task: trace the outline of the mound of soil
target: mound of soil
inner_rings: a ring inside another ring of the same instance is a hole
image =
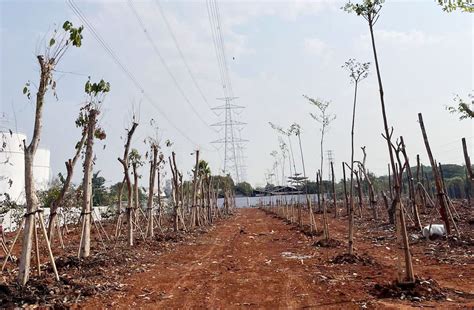
[[[441,300],[447,299],[443,290],[435,280],[431,279],[426,280],[420,279],[416,279],[415,283],[402,283],[394,282],[382,285],[376,283],[370,293],[378,298],[387,298],[406,299],[412,301]]]
[[[322,230],[318,231],[314,229],[313,228],[312,232],[309,225],[303,225],[303,226],[300,230],[300,232],[307,236],[311,237],[314,236],[319,236],[323,235],[323,231]]]
[[[180,232],[165,232],[167,233],[158,234],[155,238],[156,241],[161,242],[177,242],[181,241],[185,239],[185,236]]]
[[[23,287],[16,284],[5,285],[5,284],[0,285],[0,299],[2,302],[2,307],[9,308],[14,308],[18,306],[40,304],[49,307],[60,309],[65,309],[69,307],[70,303],[74,301],[81,296],[91,296],[97,293],[98,289],[92,284],[86,285],[75,282],[65,278],[63,278],[59,283],[50,278],[36,278],[30,280],[27,285]]]
[[[317,247],[332,248],[340,246],[342,244],[339,240],[328,238],[330,239],[321,239],[314,243],[313,242],[313,246]]]
[[[329,261],[334,264],[360,264],[365,266],[369,266],[378,265],[378,263],[371,257],[366,254],[358,255],[345,253],[343,254],[338,255]]]

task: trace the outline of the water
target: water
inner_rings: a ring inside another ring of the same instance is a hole
[[[262,204],[267,205],[278,200],[285,202],[285,198],[288,203],[292,202],[295,203],[299,202],[300,203],[306,203],[306,195],[302,194],[295,195],[278,195],[270,196],[248,197],[235,197],[236,208],[250,207],[254,207]],[[313,204],[317,203],[317,194],[308,194]],[[224,199],[219,197],[218,202],[218,206],[220,207],[223,205]]]

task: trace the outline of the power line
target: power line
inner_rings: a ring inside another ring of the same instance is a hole
[[[169,33],[172,38],[176,48],[177,49],[181,59],[184,64],[191,79],[194,85],[198,91],[201,97],[208,107],[211,109],[211,107],[201,88],[198,84],[194,75],[183,53],[179,43],[165,14],[159,0],[155,0],[155,4],[156,4],[162,17],[165,24]]]
[[[220,109],[225,111],[225,120],[212,125],[217,126],[221,126],[224,130],[224,137],[212,142],[215,143],[220,143],[224,144],[224,173],[230,170],[234,175],[235,180],[238,184],[244,175],[243,150],[242,144],[248,141],[243,139],[239,132],[239,136],[235,131],[238,127],[246,124],[236,120],[235,113],[235,109],[244,108],[231,103],[236,98],[234,95],[228,68],[220,18],[219,8],[216,0],[207,0],[206,3],[213,44],[216,56],[222,86],[224,94],[224,98],[217,98],[225,101],[224,105],[213,108],[214,111]]]
[[[74,0],[67,0],[67,3],[72,10],[75,14],[86,26],[101,46],[112,59],[123,73],[127,76],[137,89],[142,93],[144,97],[161,115],[178,133],[194,146],[198,146],[203,149],[209,151],[208,149],[204,148],[198,143],[193,140],[187,135],[177,126],[170,120],[166,114],[155,102],[149,95],[142,86],[124,64],[120,60],[110,46],[105,42],[92,24],[88,20],[79,8],[74,2]]]
[[[211,130],[213,130],[205,120],[201,116],[190,101],[184,92],[184,91],[171,71],[169,67],[164,58],[160,52],[155,42],[147,30],[143,21],[134,6],[132,0],[128,1],[129,6],[137,20],[145,35],[148,41],[149,41],[153,48],[154,53],[157,55],[160,61],[168,74],[171,78],[176,87],[183,98],[191,108],[193,112],[205,126]]]

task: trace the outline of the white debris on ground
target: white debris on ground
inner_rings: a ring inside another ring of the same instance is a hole
[[[447,233],[443,224],[431,224],[433,225],[428,225],[424,227],[422,233],[425,238],[436,236],[440,237],[445,235]]]
[[[281,255],[282,257],[290,259],[297,259],[301,260],[304,259],[308,259],[312,257],[311,255],[306,255],[298,254],[290,252],[282,252]]]

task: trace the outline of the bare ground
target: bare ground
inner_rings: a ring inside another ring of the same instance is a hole
[[[393,233],[380,222],[362,222],[356,232],[356,251],[360,258],[351,263],[344,263],[347,259],[341,256],[346,250],[347,218],[329,220],[331,238],[337,240],[334,247],[317,247],[313,245],[319,238],[306,236],[291,224],[257,209],[240,209],[234,217],[222,221],[207,233],[182,242],[171,250],[157,255],[150,253],[133,263],[138,267],[141,259],[147,262],[145,269],[137,272],[132,269],[121,278],[119,289],[106,291],[87,298],[76,306],[92,309],[103,308],[280,308],[310,308],[335,309],[436,307],[443,308],[474,308],[474,263],[473,244],[456,240],[427,241],[412,239],[412,249],[415,272],[423,284],[423,292],[410,296],[392,291],[389,285],[397,276],[397,256],[394,247]]]

